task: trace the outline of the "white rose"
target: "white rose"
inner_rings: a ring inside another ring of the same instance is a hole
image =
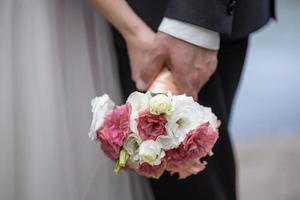
[[[167,150],[171,149],[176,148],[178,147],[180,143],[178,138],[171,135],[160,135],[162,136],[158,136],[156,140],[159,144],[160,142],[161,147],[165,150]]]
[[[149,105],[150,98],[152,97],[150,93],[150,92],[145,93],[137,92],[137,91],[130,94],[127,100],[127,102],[131,103],[132,107],[132,109],[137,111],[146,110],[148,109]]]
[[[158,94],[150,99],[149,105],[150,113],[157,115],[164,114],[170,115],[172,111],[172,100],[169,96],[162,94]]]
[[[131,168],[134,169],[138,169],[140,165],[139,163],[139,159],[138,155],[130,155],[129,159],[127,161],[126,165]]]
[[[140,165],[139,160],[140,160],[139,153],[138,149],[135,149],[131,155],[129,153],[129,158],[127,162],[127,165],[131,168],[135,169],[139,168]]]
[[[211,108],[205,107],[201,105],[194,101],[192,97],[189,97],[185,95],[179,95],[177,96],[173,96],[173,110],[172,114],[168,118],[168,122],[166,126],[167,135],[160,136],[156,139],[161,145],[163,149],[168,150],[168,149],[177,148],[185,138],[188,132],[209,121],[211,127],[216,130],[218,125],[217,118],[211,111]]]
[[[137,134],[131,133],[127,138],[124,144],[123,143],[123,148],[126,150],[129,155],[129,160],[128,158],[127,164],[130,168],[137,169],[139,166],[139,155],[138,148],[140,145],[142,141],[140,137]]]
[[[165,152],[162,149],[160,143],[157,142],[152,140],[147,140],[143,142],[142,142],[139,148],[139,151],[140,163],[144,163],[145,162],[151,165],[158,165],[161,163],[161,159],[165,156]]]
[[[185,95],[180,95],[176,96],[173,96],[173,110],[172,114],[168,118],[168,122],[166,127],[167,131],[167,136],[159,136],[158,139],[164,149],[169,149],[178,147],[183,140],[184,140],[186,136],[189,131],[196,128],[200,125],[203,118],[203,111],[202,107],[198,103],[194,101],[192,97],[189,97]]]
[[[203,107],[203,123],[208,122],[209,122],[210,127],[216,131],[218,130],[219,123],[217,118],[215,114],[212,111],[210,107]]]
[[[127,102],[129,102],[131,104],[132,108],[130,119],[130,128],[132,132],[136,133],[138,132],[137,127],[137,123],[136,119],[138,118],[138,114],[140,111],[144,111],[149,109],[149,102],[152,96],[151,96],[150,92],[144,93],[146,94],[139,92],[134,92],[130,94],[127,100]]]
[[[91,140],[95,141],[96,139],[96,133],[99,128],[103,125],[104,121],[105,118],[108,113],[112,111],[115,105],[113,101],[111,100],[107,94],[105,94],[100,97],[97,97],[95,98],[91,101],[93,117],[92,122],[90,128],[89,136]]]
[[[137,150],[142,141],[140,137],[136,134],[133,134],[133,133],[129,135],[123,145],[123,148],[126,150],[129,155],[133,155],[137,153]]]

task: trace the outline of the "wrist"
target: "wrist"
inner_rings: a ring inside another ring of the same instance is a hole
[[[136,23],[132,23],[127,25],[121,30],[120,31],[122,35],[126,41],[127,42],[129,42],[136,39],[141,37],[141,36],[145,35],[146,32],[149,32],[150,29],[142,22],[138,22]]]
[[[204,48],[212,50],[217,50],[219,49],[220,41],[220,37],[219,33],[202,27],[181,21],[165,17],[162,21],[160,25],[158,30],[165,33],[194,45]]]

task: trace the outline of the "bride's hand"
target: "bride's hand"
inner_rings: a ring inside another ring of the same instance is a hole
[[[146,64],[146,60],[151,49],[153,40],[154,40],[155,34],[150,28],[145,25],[141,26],[143,27],[138,27],[133,33],[129,34],[125,37],[126,42],[128,51],[129,59],[131,67],[131,77],[133,81],[137,81],[140,74],[140,72],[142,68]]]
[[[148,55],[153,41],[156,34],[148,27],[145,23],[131,8],[126,1],[122,0],[106,0],[108,1],[100,0],[89,0],[108,20],[122,35],[125,39],[127,44],[128,51],[132,74],[132,79],[137,82],[140,72],[141,68],[145,68],[146,64],[145,60],[148,59]]]

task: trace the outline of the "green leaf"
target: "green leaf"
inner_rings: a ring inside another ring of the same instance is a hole
[[[125,149],[122,149],[120,153],[119,159],[117,160],[115,164],[114,171],[116,174],[120,174],[119,173],[123,167],[125,167],[127,162],[129,158],[129,155]]]
[[[122,149],[120,153],[119,162],[119,163],[122,167],[126,167],[125,166],[129,158],[129,155],[125,149]]]
[[[119,163],[119,159],[118,159],[115,164],[114,170],[115,174],[119,174],[119,173],[121,169],[121,167]]]

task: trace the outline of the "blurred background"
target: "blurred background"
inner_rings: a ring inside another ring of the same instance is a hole
[[[300,22],[298,22],[300,11],[300,0],[279,0],[277,3],[277,15],[278,21],[273,21],[264,28],[252,35],[250,42],[249,51],[242,80],[236,100],[231,121],[231,130],[237,158],[237,163],[239,167],[240,197],[244,200],[264,200],[268,199],[277,200],[300,200],[300,176],[299,172],[300,166],[300,93]]]

